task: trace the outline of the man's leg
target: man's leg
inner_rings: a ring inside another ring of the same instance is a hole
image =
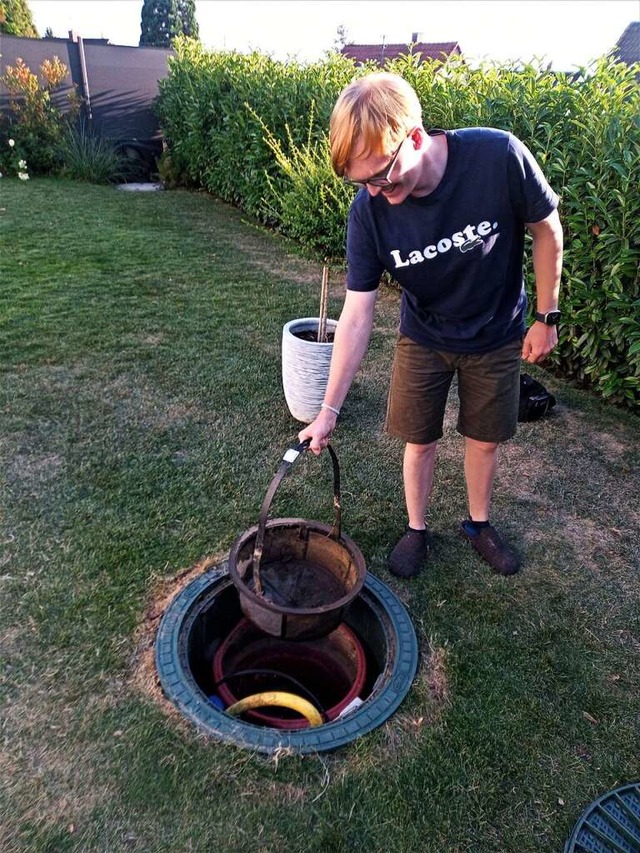
[[[405,447],[403,466],[403,475],[405,495],[409,527],[415,530],[424,530],[426,526],[425,518],[429,503],[432,490],[437,446],[437,441],[424,445],[407,443]]]
[[[451,361],[446,355],[428,349],[400,335],[396,349],[387,412],[386,431],[405,442],[403,473],[405,497],[409,526],[389,555],[389,568],[392,573],[403,578],[414,577],[420,572],[428,556],[430,539],[425,520],[432,489],[437,443],[442,434],[443,418],[448,394],[454,371]]]
[[[489,519],[489,515],[493,484],[496,469],[499,444],[479,441],[466,437],[465,442],[465,450],[464,467],[468,498],[470,518],[474,521],[484,522]]]
[[[389,568],[392,573],[403,578],[414,577],[419,573],[428,555],[430,543],[425,518],[432,490],[437,441],[427,444],[406,443],[403,464],[403,473],[405,496],[409,525],[405,533],[394,547],[389,557]]]
[[[461,531],[481,556],[500,574],[512,574],[518,571],[520,560],[514,550],[504,542],[489,521],[492,492],[500,443],[512,437],[517,429],[521,343],[516,340],[496,351],[463,358],[459,364],[458,383],[460,406],[458,429],[465,437],[465,474],[469,505],[469,519],[462,522]]]
[[[513,549],[502,539],[496,530],[489,522],[489,517],[493,483],[497,464],[497,456],[499,444],[479,441],[465,437],[465,460],[464,464],[469,506],[469,519],[462,522],[461,531],[464,537],[468,539],[476,550],[491,566],[495,572],[505,575],[515,574],[520,566],[520,559]]]

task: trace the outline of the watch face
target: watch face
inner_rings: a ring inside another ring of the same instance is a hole
[[[538,312],[536,313],[535,317],[537,321],[544,323],[549,326],[555,326],[559,321],[561,317],[561,312],[558,310],[544,313]]]

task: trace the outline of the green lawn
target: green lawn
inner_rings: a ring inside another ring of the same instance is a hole
[[[280,385],[280,334],[286,320],[317,313],[322,264],[305,259],[293,246],[203,193],[137,193],[44,179],[0,182],[0,773],[0,850],[5,851],[209,851],[419,853],[558,853],[583,810],[600,793],[640,778],[639,420],[537,370],[559,401],[552,417],[522,427],[502,453],[493,520],[522,548],[526,568],[515,578],[495,577],[456,534],[465,506],[460,437],[455,433],[453,405],[440,451],[431,522],[437,541],[430,569],[414,582],[399,582],[386,571],[385,554],[404,526],[400,445],[381,431],[398,310],[397,291],[382,291],[371,349],[344,408],[334,439],[343,474],[343,527],[364,552],[369,567],[405,602],[416,628],[422,654],[416,681],[401,707],[383,726],[337,752],[273,759],[206,738],[164,704],[149,661],[159,614],[192,567],[223,559],[235,537],[256,522],[262,498],[281,456],[301,427],[287,412]],[[304,458],[277,493],[278,514],[330,520],[331,506],[328,459]],[[344,275],[333,273],[329,316],[339,313]]]

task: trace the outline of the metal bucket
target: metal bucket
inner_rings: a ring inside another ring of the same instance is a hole
[[[286,518],[266,520],[277,487],[294,462],[309,445],[307,441],[286,452],[264,498],[257,525],[242,533],[233,544],[229,557],[229,574],[238,590],[241,609],[248,620],[268,634],[289,640],[308,640],[325,636],[338,627],[363,586],[366,570],[364,557],[353,541],[341,532],[340,479],[338,461],[332,447],[327,447],[333,464],[335,517],[333,526],[303,519]]]

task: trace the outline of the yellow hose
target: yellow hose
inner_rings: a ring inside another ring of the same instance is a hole
[[[304,716],[312,727],[321,725],[323,721],[322,716],[312,704],[303,698],[290,693],[277,691],[268,691],[245,697],[228,707],[225,712],[235,717],[251,709],[267,706],[274,706],[285,707],[298,712]]]

